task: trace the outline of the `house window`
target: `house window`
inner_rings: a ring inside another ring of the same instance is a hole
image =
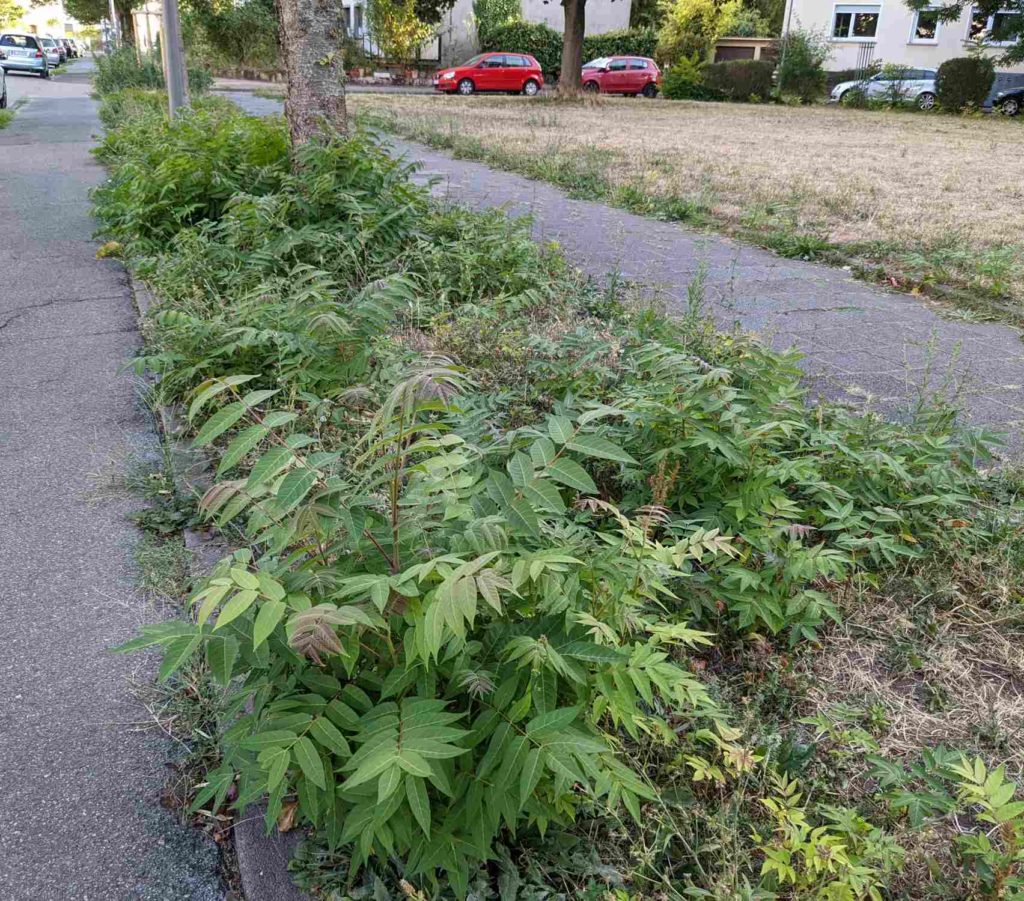
[[[833,40],[871,40],[876,36],[880,11],[880,6],[851,6],[843,5],[835,8],[832,36]]]
[[[910,43],[936,43],[939,26],[939,8],[928,8],[916,12],[911,33]]]
[[[361,36],[363,32],[363,16],[364,12],[362,6],[356,6],[354,9],[354,25],[353,30],[355,36]]]
[[[1017,36],[1021,35],[1024,14],[1006,10],[1002,10],[990,15],[983,12],[975,7],[972,12],[968,33],[968,39],[974,41],[983,41],[997,45],[1009,45],[1014,43]]]

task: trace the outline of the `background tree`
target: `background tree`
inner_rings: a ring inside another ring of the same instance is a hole
[[[416,0],[369,0],[366,12],[367,28],[372,39],[385,59],[391,61],[407,63],[416,57],[419,48],[433,33],[434,27],[420,19],[416,12]]]
[[[346,13],[341,4],[316,0],[278,0],[278,12],[280,27],[281,53],[287,77],[287,90],[285,112],[293,147],[347,131],[344,82],[344,55],[342,46],[346,28]]]
[[[8,28],[17,24],[25,13],[25,8],[16,4],[13,0],[0,0],[0,28]]]
[[[741,0],[667,0],[664,4],[664,21],[660,32],[657,54],[660,61],[668,65],[674,64],[683,58],[690,59],[696,55],[700,61],[708,59],[717,40],[732,31],[743,10]]]
[[[1004,64],[1024,63],[1024,0],[954,0],[938,7],[940,21],[956,22],[966,9],[972,17],[971,37],[984,43],[988,41],[1013,42],[998,59]],[[920,10],[934,6],[930,0],[907,0],[907,4],[911,9]],[[976,31],[974,22],[981,26]]]
[[[440,23],[444,13],[448,11],[454,6],[455,0],[415,0],[414,7],[414,11],[417,18],[426,25],[436,25]]]
[[[81,23],[87,25],[97,25],[109,16],[109,8],[107,0],[64,0],[64,7],[67,14]],[[134,45],[135,41],[134,23],[132,12],[136,4],[135,0],[114,0],[115,11],[118,17],[122,40],[127,44]],[[44,5],[48,0],[42,0],[42,2],[34,5]]]

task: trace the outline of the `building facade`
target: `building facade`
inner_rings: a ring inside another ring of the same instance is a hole
[[[946,60],[966,54],[969,48],[979,40],[984,40],[988,46],[987,53],[997,58],[1010,43],[1001,39],[1001,33],[1014,14],[1007,10],[989,16],[972,7],[967,8],[956,22],[939,22],[937,6],[919,11],[909,9],[902,0],[845,3],[834,0],[787,0],[784,29],[801,28],[828,35],[832,53],[826,67],[834,71],[864,68],[874,63],[895,63],[917,68],[936,68]],[[1024,73],[1024,66],[1000,67],[1010,73]]]

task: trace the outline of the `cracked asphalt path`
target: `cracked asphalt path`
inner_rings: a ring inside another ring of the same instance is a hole
[[[139,347],[135,318],[124,271],[116,261],[96,259],[88,190],[105,176],[89,152],[100,129],[84,60],[50,82],[9,74],[10,99],[31,98],[0,136],[0,605],[4,626],[0,659],[0,898],[4,901],[187,901],[220,900],[217,849],[158,805],[170,747],[131,690],[130,680],[147,683],[154,660],[111,655],[107,648],[131,636],[142,622],[160,615],[135,592],[133,549],[140,535],[126,517],[138,505],[120,485],[132,458],[153,455],[157,443],[132,380],[118,369]]]
[[[708,308],[721,326],[759,333],[779,349],[797,348],[812,391],[860,407],[870,405],[897,417],[912,409],[923,393],[941,389],[956,392],[969,422],[1003,433],[1014,456],[1024,451],[1024,343],[1018,330],[1002,324],[968,321],[935,304],[859,281],[840,268],[785,258],[722,236],[646,218],[600,203],[574,200],[554,186],[470,161],[458,160],[418,143],[387,137],[399,153],[422,167],[418,179],[437,179],[433,194],[476,209],[501,207],[513,215],[532,215],[534,237],[558,242],[570,260],[599,280],[615,272],[677,311],[686,309],[688,287],[698,275],[703,277]],[[281,102],[240,90],[242,82],[223,85],[225,95],[256,116],[280,112]]]

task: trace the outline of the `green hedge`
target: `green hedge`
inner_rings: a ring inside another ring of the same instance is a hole
[[[703,85],[719,99],[744,102],[754,98],[764,101],[770,97],[773,89],[773,74],[775,67],[774,63],[764,60],[729,60],[710,64],[704,67],[702,77]]]
[[[545,24],[520,21],[496,28],[481,39],[481,50],[485,52],[512,51],[530,54],[538,60],[546,76],[556,79],[560,71],[562,48],[562,34]],[[583,53],[584,61],[603,56],[620,55],[632,55],[653,57],[657,41],[657,32],[651,28],[621,30],[587,36],[584,41]]]
[[[962,57],[948,60],[940,65],[936,78],[936,92],[939,104],[946,110],[957,111],[970,107],[981,108],[991,89],[995,78],[994,63],[988,58]]]

